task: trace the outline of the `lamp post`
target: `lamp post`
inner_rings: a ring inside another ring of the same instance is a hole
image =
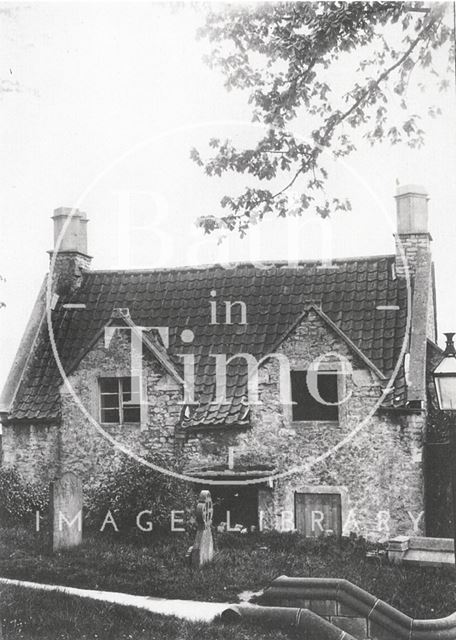
[[[449,429],[450,451],[453,504],[453,530],[455,558],[455,567],[456,565],[456,352],[453,340],[455,333],[445,333],[446,341],[446,345],[442,360],[434,370],[433,375],[437,396],[439,408],[443,411],[448,412],[450,419]]]

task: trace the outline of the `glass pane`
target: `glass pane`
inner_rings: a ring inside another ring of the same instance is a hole
[[[139,387],[140,381],[138,377],[133,378],[122,378],[122,399],[123,403],[127,403],[140,404],[140,392]]]
[[[122,395],[122,403],[125,404],[134,404],[138,405],[140,402],[140,397],[139,392],[137,393],[125,392]]]
[[[323,401],[327,403],[337,403],[338,399],[337,386],[337,374],[318,374],[318,379],[317,383],[318,389],[319,394]]]
[[[100,378],[100,390],[103,394],[103,392],[112,393],[118,393],[119,383],[118,379],[116,378]]]
[[[140,422],[140,410],[139,406],[126,406],[123,411],[124,417],[124,422],[136,422],[134,423]]]
[[[101,405],[102,409],[118,409],[119,407],[119,399],[117,394],[115,395],[102,395],[101,398]]]
[[[440,408],[443,410],[451,410],[456,409],[456,379],[451,376],[447,377],[436,377],[436,387],[437,389]]]
[[[102,420],[102,422],[107,423],[117,423],[117,425],[120,421],[119,412],[118,410],[107,409],[109,410],[102,410],[101,414]]]
[[[306,378],[306,371],[291,371],[291,389],[293,405],[292,406],[292,414],[293,420],[305,420],[305,412],[304,408],[305,400]]]
[[[319,398],[310,392],[307,382],[307,371],[292,371],[291,378],[292,399],[296,404],[292,405],[292,419],[298,421],[338,421],[338,404],[324,404],[326,403],[337,403],[338,399],[337,386],[337,374],[318,374],[317,383],[317,387]]]

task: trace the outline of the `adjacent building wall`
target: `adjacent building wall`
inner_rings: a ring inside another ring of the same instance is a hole
[[[59,425],[38,423],[33,424],[3,424],[2,445],[2,465],[9,467],[16,467],[19,472],[26,480],[40,482],[47,482],[53,479],[58,472],[59,446]]]

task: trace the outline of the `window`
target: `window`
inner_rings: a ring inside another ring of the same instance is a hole
[[[108,378],[100,378],[99,382],[100,392],[100,404],[101,422],[121,424],[126,423],[140,423],[140,399],[137,393],[132,392],[132,379],[128,377],[118,378],[110,377]]]
[[[323,404],[311,394],[307,384],[307,371],[291,371],[291,384],[292,400],[295,404],[292,405],[292,419],[295,421],[338,421],[338,404]],[[317,377],[317,384],[318,392],[322,400],[328,403],[337,403],[338,398],[337,383],[337,373],[318,372]]]

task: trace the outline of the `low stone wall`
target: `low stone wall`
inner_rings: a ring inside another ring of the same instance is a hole
[[[359,640],[456,640],[456,613],[445,618],[430,620],[418,620],[410,617],[346,580],[321,578],[293,578],[282,576],[273,581],[260,598],[260,604],[278,607],[288,607],[308,609],[322,617]]]
[[[448,538],[414,537],[402,536],[397,536],[389,540],[388,545],[388,558],[390,562],[397,564],[404,563],[422,566],[443,566],[454,565],[455,561],[454,550],[454,539]]]

